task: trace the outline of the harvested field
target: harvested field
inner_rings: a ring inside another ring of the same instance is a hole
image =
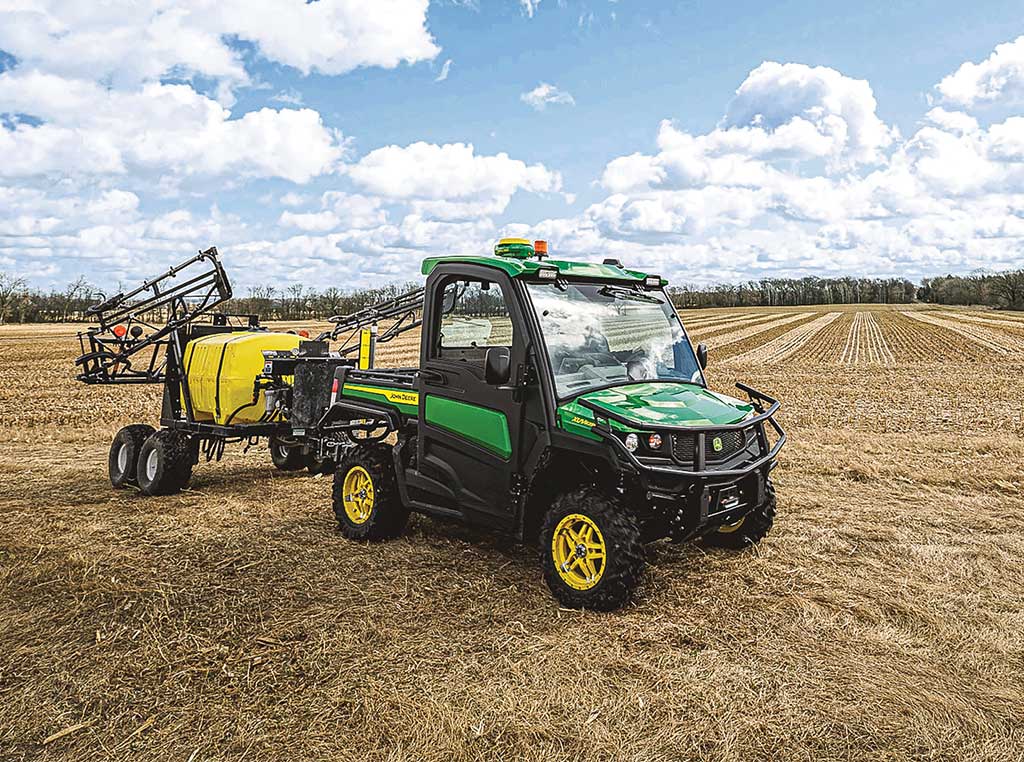
[[[736,332],[738,328],[742,328],[758,326],[768,323],[773,323],[779,320],[779,315],[768,314],[766,315],[758,315],[742,316],[724,320],[720,319],[713,323],[702,322],[695,325],[687,321],[686,325],[692,327],[693,331],[708,339],[719,336],[723,334]]]
[[[1019,338],[1024,336],[1024,322],[1005,318],[996,318],[960,311],[955,312],[945,312],[939,313],[939,317],[996,327],[1001,331],[1007,332],[1011,335]]]
[[[853,319],[850,323],[846,341],[839,359],[841,363],[853,365],[864,364],[891,365],[896,361],[889,347],[887,340],[872,312],[856,312]]]
[[[772,339],[761,346],[755,348],[731,358],[732,362],[740,363],[749,362],[758,363],[762,362],[770,364],[780,362],[797,352],[835,321],[842,316],[842,312],[828,312],[808,322],[802,324]]]
[[[682,316],[693,337],[713,345],[708,380],[723,392],[740,379],[781,398],[789,442],[775,476],[781,504],[775,530],[757,549],[736,553],[660,543],[650,547],[648,573],[636,604],[614,615],[560,610],[542,582],[535,551],[477,531],[415,516],[406,535],[392,544],[362,545],[339,538],[328,505],[329,480],[276,472],[264,448],[231,447],[222,463],[198,466],[191,488],[177,496],[147,499],[110,488],[104,472],[109,439],[125,423],[155,420],[160,399],[154,387],[90,388],[71,382],[74,327],[0,327],[0,715],[0,760],[461,760],[892,759],[1019,760],[1024,746],[1024,424],[1018,380],[1024,372],[1016,333],[977,319],[1014,321],[982,311],[939,312],[862,306],[703,312]],[[378,350],[387,365],[416,365],[417,339],[408,335]]]
[[[969,341],[985,349],[995,353],[1006,354],[1019,350],[1024,343],[1006,334],[968,323],[962,319],[948,319],[936,316],[930,313],[918,312],[903,313],[908,317],[918,321],[945,328],[965,338]]]
[[[702,332],[701,328],[697,327],[693,332],[695,339],[706,343],[711,350],[724,350],[720,353],[725,357],[730,353],[740,353],[746,345],[751,343],[759,347],[762,341],[772,338],[788,331],[790,326],[797,321],[808,320],[813,317],[813,313],[802,312],[798,313],[773,316],[767,321],[763,321],[721,334],[717,334],[710,330]]]

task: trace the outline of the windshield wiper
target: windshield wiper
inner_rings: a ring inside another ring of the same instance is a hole
[[[662,304],[661,300],[655,297],[648,296],[640,292],[625,288],[606,285],[601,288],[599,292],[602,296],[606,296],[614,298],[647,303]]]

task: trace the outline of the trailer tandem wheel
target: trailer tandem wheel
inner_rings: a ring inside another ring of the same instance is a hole
[[[137,465],[140,451],[144,442],[155,430],[152,426],[145,424],[132,424],[119,430],[112,441],[108,459],[108,473],[111,484],[116,487],[136,486]]]
[[[169,429],[162,429],[149,436],[142,445],[139,455],[137,469],[137,484],[143,493],[151,496],[172,494],[181,490],[188,482],[191,476],[194,457],[189,434]]]

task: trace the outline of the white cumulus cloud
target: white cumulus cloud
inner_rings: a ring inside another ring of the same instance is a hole
[[[485,212],[490,214],[502,212],[517,190],[537,193],[558,191],[561,187],[561,176],[540,164],[531,165],[502,153],[494,155],[477,155],[473,145],[460,143],[440,145],[418,142],[404,147],[393,145],[373,150],[350,167],[347,174],[355,183],[368,192],[394,200],[407,200],[418,204],[420,211],[442,218],[455,219]]]
[[[981,63],[965,62],[953,73],[943,78],[936,88],[946,101],[965,107],[1002,101],[1013,103],[1024,102],[1024,34],[1013,41],[997,45],[992,54]]]
[[[881,151],[890,145],[897,133],[876,115],[876,99],[868,82],[848,77],[831,68],[768,61],[755,68],[740,86],[729,105],[720,131],[713,141],[726,151],[732,144],[757,154],[799,158],[823,157],[837,163],[852,164],[879,160]]]
[[[575,105],[575,101],[572,95],[551,84],[541,82],[533,89],[520,95],[521,101],[538,111],[544,110],[548,104],[561,105]]]
[[[233,173],[255,177],[279,177],[299,183],[333,170],[345,153],[345,142],[339,133],[324,126],[318,112],[308,109],[259,109],[234,118],[229,110],[185,84],[148,83],[133,91],[109,89],[89,80],[70,79],[20,68],[0,74],[0,112],[24,113],[43,121],[40,125],[21,124],[12,130],[0,129],[0,153],[7,158],[0,165],[0,176],[99,174],[152,170],[188,175]]]
[[[361,66],[391,67],[433,58],[439,50],[426,27],[427,0],[319,0],[313,3],[266,0],[113,0],[100,3],[80,0],[9,0],[0,6],[0,48],[17,57],[23,65],[69,76],[109,80],[117,87],[152,80],[169,73],[197,74],[242,84],[248,80],[241,54],[227,43],[228,36],[254,44],[261,56],[308,73],[340,74]]]

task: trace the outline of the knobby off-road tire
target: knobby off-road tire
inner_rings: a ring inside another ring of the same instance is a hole
[[[629,602],[642,577],[645,559],[640,530],[633,514],[618,500],[593,485],[562,494],[556,498],[543,520],[540,535],[542,564],[545,580],[555,597],[566,607],[605,611],[615,610]]]
[[[736,523],[720,527],[703,538],[704,544],[711,547],[739,550],[756,544],[767,535],[772,528],[776,512],[776,496],[773,484],[768,480],[766,484],[766,496],[764,501]]]
[[[309,460],[308,454],[301,445],[292,445],[284,442],[275,436],[271,436],[268,443],[273,464],[280,470],[289,472],[300,470],[307,467]]]
[[[149,436],[143,444],[139,454],[136,479],[139,489],[145,494],[151,496],[172,494],[181,490],[188,482],[191,477],[194,460],[193,449],[188,434],[168,429],[162,429]]]
[[[326,475],[334,473],[336,465],[332,459],[328,458],[320,458],[311,453],[307,456],[306,467],[310,475],[316,476],[319,475]]]
[[[147,424],[134,424],[121,428],[113,439],[108,458],[108,473],[111,484],[118,488],[137,485],[137,465],[140,451],[145,440],[154,432],[154,428]]]
[[[409,517],[409,509],[403,505],[397,489],[391,447],[379,445],[362,445],[356,447],[339,462],[335,471],[332,495],[334,512],[342,535],[352,540],[375,541],[391,539],[401,536]]]

